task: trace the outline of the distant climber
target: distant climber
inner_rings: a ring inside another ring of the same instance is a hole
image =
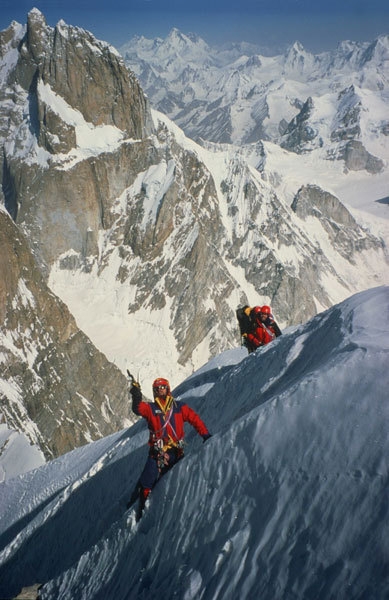
[[[163,378],[156,378],[152,385],[154,402],[144,402],[139,382],[132,377],[130,392],[132,399],[132,409],[134,413],[141,416],[147,420],[149,431],[149,455],[136,487],[127,506],[130,507],[139,497],[139,503],[137,513],[137,519],[141,518],[149,494],[161,476],[173,467],[184,455],[184,422],[189,422],[196,430],[202,438],[204,442],[211,437],[209,430],[196,412],[183,402],[175,400],[171,394],[169,381]]]
[[[249,353],[253,352],[259,347],[267,344],[282,334],[282,333],[271,312],[270,306],[256,306],[252,308],[247,305],[237,309],[236,313],[239,324],[242,343],[247,349]]]

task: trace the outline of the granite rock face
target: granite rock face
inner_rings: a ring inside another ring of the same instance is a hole
[[[296,195],[292,204],[292,210],[299,216],[304,219],[311,217],[316,218],[320,224],[325,230],[335,251],[352,264],[357,253],[363,250],[376,249],[380,246],[380,242],[373,236],[366,232],[361,236],[361,229],[351,214],[339,200],[333,195],[314,185],[309,185],[301,188]]]
[[[104,227],[106,208],[125,184],[117,175],[119,158],[111,157],[111,163],[104,166],[105,173],[101,173],[100,161],[93,158],[106,136],[114,136],[114,143],[123,139],[143,140],[153,129],[147,101],[136,80],[127,70],[119,56],[113,48],[98,41],[86,31],[60,23],[54,28],[48,27],[42,14],[35,9],[29,13],[26,31],[15,31],[15,24],[2,34],[2,48],[15,44],[12,31],[19,41],[12,54],[14,64],[7,74],[2,85],[1,102],[3,109],[2,130],[7,141],[3,147],[2,173],[4,201],[7,208],[17,223],[22,224],[29,236],[35,239],[38,249],[38,257],[44,269],[51,262],[57,250],[59,254],[70,245],[87,257],[96,242],[93,234],[100,225]],[[76,154],[84,151],[90,157],[84,161]],[[26,159],[31,151],[35,154],[33,160]],[[46,237],[45,244],[41,240],[42,236]]]
[[[49,290],[22,233],[4,210],[0,210],[0,297],[1,411],[9,427],[25,433],[31,443],[39,445],[48,460],[74,448],[123,428],[135,420],[135,415],[130,416],[126,379],[116,367],[108,362],[106,358],[79,329],[65,304]]]
[[[107,44],[99,42],[90,33],[76,27],[69,26],[60,21],[55,28],[48,27],[42,14],[36,9],[28,14],[26,35],[20,49],[20,61],[15,73],[15,80],[24,83],[25,89],[34,96],[40,83],[51,88],[52,92],[64,100],[68,105],[82,114],[85,120],[95,126],[112,125],[125,132],[127,137],[136,139],[144,136],[150,125],[146,108],[147,102],[135,78],[123,65],[121,57]],[[40,108],[41,101],[38,96],[37,101],[38,116],[43,112]],[[43,120],[38,117],[38,127],[42,126]],[[36,100],[32,96],[31,103]]]

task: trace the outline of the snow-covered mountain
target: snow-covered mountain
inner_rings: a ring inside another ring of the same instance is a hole
[[[388,395],[389,287],[378,287],[352,297],[298,327],[291,328],[266,347],[249,356],[238,347],[215,358],[176,388],[175,394],[196,409],[214,433],[206,445],[190,428],[185,459],[160,481],[152,493],[142,520],[136,524],[132,513],[125,513],[125,504],[141,470],[147,453],[145,422],[74,451],[31,472],[0,484],[2,510],[0,516],[0,597],[11,598],[24,587],[41,584],[40,600],[106,599],[129,600],[167,598],[215,600],[275,600],[332,600],[383,599],[389,597],[389,505],[388,500],[389,410]]]
[[[129,72],[117,51],[85,30],[60,22],[52,29],[36,8],[28,14],[26,27],[13,22],[0,36],[0,171],[1,179],[0,200],[15,223],[15,234],[4,217],[0,222],[18,273],[25,268],[17,251],[12,254],[12,237],[21,234],[42,280],[67,306],[82,331],[114,366],[110,372],[122,419],[125,408],[122,389],[127,367],[149,384],[157,375],[180,381],[220,352],[235,346],[239,339],[235,313],[238,303],[271,304],[281,327],[305,322],[309,317],[360,290],[389,282],[387,198],[388,158],[387,136],[381,133],[345,155],[342,135],[330,143],[338,149],[337,160],[329,160],[324,148],[313,146],[310,152],[292,150],[267,140],[241,146],[193,142],[169,118],[152,108],[133,72]],[[51,388],[53,375],[50,369],[39,369],[40,361],[28,354],[26,344],[21,361],[19,348],[1,354],[1,400],[10,407],[16,392],[20,398],[28,391],[34,406],[35,387],[26,385],[42,376],[42,390]],[[316,106],[307,101],[288,130],[288,139],[302,139]],[[6,278],[0,286],[2,310],[11,310],[17,285],[9,289]],[[97,409],[103,422],[110,414],[103,410],[107,380],[98,389]],[[61,380],[66,389],[74,389],[69,362]],[[348,87],[343,106],[355,102],[356,88]],[[90,396],[77,389],[85,417]],[[337,118],[338,128],[354,124],[341,111]],[[206,49],[196,37],[191,40],[204,61]],[[23,377],[15,381],[10,365],[16,363]],[[7,323],[2,323],[1,340],[10,338]],[[50,339],[51,332],[43,329],[39,338]],[[383,108],[375,95],[378,120]],[[7,273],[8,264],[3,254],[2,272]],[[360,169],[351,171],[359,156]],[[13,424],[18,419],[13,405]],[[43,398],[43,410],[50,409]],[[53,410],[50,419],[59,418]]]
[[[342,153],[351,152],[350,140],[359,140],[368,154],[373,150],[371,169],[378,170],[383,166],[369,143],[371,137],[389,136],[388,104],[389,78],[389,36],[382,36],[370,43],[342,42],[334,51],[315,55],[308,53],[298,41],[284,55],[262,56],[259,48],[241,44],[229,49],[208,46],[201,38],[186,35],[174,28],[165,39],[150,40],[136,36],[120,49],[128,67],[136,73],[153,106],[171,118],[191,139],[240,144],[268,140],[297,152],[307,152],[320,147],[329,158],[340,151],[338,142],[342,140]],[[304,129],[296,132],[295,119],[304,120]],[[349,168],[359,168],[350,161]],[[309,99],[309,115],[306,103]]]

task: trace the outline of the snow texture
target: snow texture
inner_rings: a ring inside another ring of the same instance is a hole
[[[4,424],[0,424],[0,482],[7,480],[36,468],[45,463],[44,456],[37,446],[32,446],[25,435],[15,430],[11,430]]]
[[[221,190],[223,180],[227,178],[232,159],[237,156],[252,167],[252,176],[270,196],[273,192],[273,185],[261,178],[277,181],[276,192],[296,226],[296,237],[302,230],[310,240],[316,241],[335,266],[338,277],[353,286],[353,292],[389,283],[389,269],[387,259],[387,249],[389,242],[389,213],[386,199],[387,193],[388,171],[374,176],[359,172],[344,174],[340,161],[333,163],[314,153],[302,156],[291,153],[270,142],[264,142],[266,154],[266,170],[263,176],[253,167],[261,160],[254,145],[242,148],[230,145],[205,149],[186,136],[181,129],[160,112],[152,111],[155,124],[162,122],[182,147],[196,155],[209,169],[218,191],[219,209],[222,215],[226,234],[231,238],[235,226],[238,234],[242,233],[239,228],[247,229],[245,218],[247,208],[243,197],[236,197],[237,215],[243,215],[240,223],[235,223],[228,215],[228,204]],[[94,265],[90,272],[64,270],[58,263],[52,267],[49,280],[50,287],[68,306],[78,325],[101,351],[125,373],[127,368],[141,374],[149,386],[154,378],[153,368],[156,364],[160,374],[169,379],[175,376],[183,379],[209,359],[210,352],[207,341],[198,347],[190,362],[183,366],[178,362],[179,356],[173,331],[166,325],[170,323],[170,306],[168,300],[164,310],[153,310],[143,307],[135,314],[129,313],[128,308],[135,296],[136,288],[127,282],[121,283],[117,276],[120,263],[120,250],[110,243],[107,235],[101,233],[100,246],[108,257],[103,271],[97,276],[98,266]],[[338,196],[358,222],[385,243],[385,250],[376,261],[376,268],[373,273],[370,260],[360,261],[357,268],[351,261],[342,259],[334,250],[333,245],[317,218],[303,221],[290,211],[289,206],[300,187],[312,183]],[[142,187],[148,191],[142,227],[155,218],[162,196],[171,182],[172,164],[164,163],[139,174],[133,186],[133,195]],[[258,297],[258,293],[246,279],[244,271],[226,261],[226,267],[254,304],[271,303],[269,298]],[[333,278],[323,275],[323,284],[332,303],[338,303],[350,295],[350,290]],[[302,262],[303,254],[289,245],[272,248],[279,259],[295,264]],[[174,251],[166,244],[164,255],[167,260],[174,260]],[[127,191],[118,200],[117,212],[123,210]],[[239,301],[238,293],[231,299],[231,307],[234,311]],[[324,309],[317,298],[318,311]],[[153,348],[149,343],[150,338],[154,340]]]
[[[136,524],[133,513],[124,510],[147,454],[147,428],[142,420],[130,428],[74,451],[25,474],[0,484],[0,597],[9,598],[25,586],[42,582],[41,599],[127,600],[173,598],[188,600],[245,600],[380,599],[389,598],[389,506],[388,497],[389,415],[388,391],[389,326],[389,287],[381,286],[358,294],[316,316],[304,325],[288,329],[279,339],[248,357],[244,348],[231,349],[210,361],[177,387],[173,394],[196,409],[214,434],[205,444],[189,427],[185,458],[155,487],[141,521]]]

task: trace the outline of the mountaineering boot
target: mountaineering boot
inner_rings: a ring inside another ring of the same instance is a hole
[[[146,502],[147,499],[151,491],[151,489],[150,488],[146,488],[140,487],[139,498],[139,502],[136,516],[136,520],[139,521],[142,517]]]

